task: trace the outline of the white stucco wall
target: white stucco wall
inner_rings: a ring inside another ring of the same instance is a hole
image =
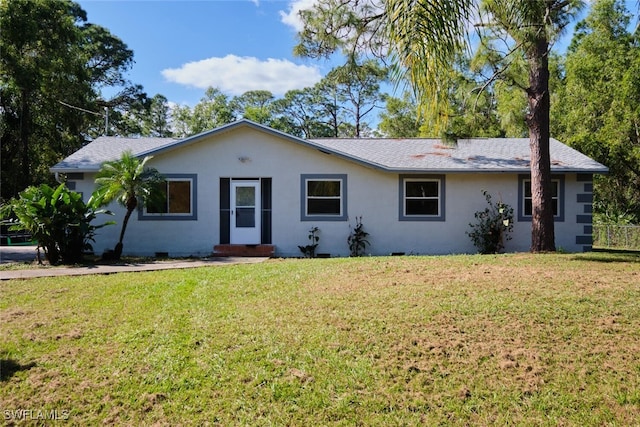
[[[411,254],[433,254],[472,253],[476,251],[465,232],[470,230],[469,223],[475,222],[474,213],[487,205],[481,190],[488,190],[495,199],[513,205],[517,219],[518,179],[517,174],[446,174],[446,221],[399,221],[399,176],[365,167],[248,127],[240,127],[191,145],[156,155],[149,164],[165,174],[197,174],[197,221],[139,221],[137,213],[132,215],[124,240],[124,254],[152,255],[158,252],[168,252],[171,256],[208,255],[220,241],[219,205],[219,177],[242,178],[272,178],[272,240],[278,256],[301,256],[298,245],[307,245],[308,230],[315,225],[320,229],[317,253],[328,253],[332,256],[348,256],[347,236],[357,217],[362,216],[365,230],[370,233],[367,253],[384,256],[396,251]],[[300,174],[347,174],[348,221],[300,221]],[[583,245],[576,245],[576,236],[583,233],[584,224],[576,224],[576,215],[582,214],[583,205],[575,205],[577,194],[583,190],[583,183],[576,182],[576,174],[568,174],[565,179],[565,221],[556,223],[556,246],[568,251],[582,251]],[[94,246],[95,253],[115,247],[124,215],[124,208],[114,205],[109,208],[114,211],[117,224],[99,230]],[[506,242],[506,251],[528,251],[530,246],[531,222],[515,222],[512,240]],[[76,190],[83,192],[86,201],[93,190],[93,176],[85,173],[85,180],[76,182]]]

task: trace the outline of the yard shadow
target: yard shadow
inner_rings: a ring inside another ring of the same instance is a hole
[[[624,262],[640,263],[640,251],[634,250],[606,249],[594,249],[593,251],[576,256],[573,257],[573,260],[578,260],[607,263]]]
[[[0,359],[0,382],[6,381],[16,373],[22,371],[28,370],[36,366],[36,362],[31,362],[26,364],[22,364],[12,359],[6,359],[2,358],[4,359]]]

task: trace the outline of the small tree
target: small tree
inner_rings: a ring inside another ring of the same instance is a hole
[[[318,235],[319,231],[319,227],[313,226],[309,231],[308,239],[309,239],[311,243],[303,246],[299,245],[298,247],[305,257],[311,258],[315,258],[316,254],[316,249],[318,245],[319,237]]]
[[[52,266],[60,263],[69,264],[77,263],[82,260],[83,251],[91,248],[90,241],[93,241],[95,230],[114,222],[108,222],[101,225],[92,225],[91,222],[96,218],[97,214],[110,212],[98,209],[93,198],[85,205],[80,194],[70,190],[62,183],[55,189],[43,183],[38,187],[32,186],[21,192],[18,199],[12,199],[0,209],[0,216],[4,219],[12,217],[9,229],[13,231],[24,231],[30,233],[44,251],[46,258]]]
[[[123,247],[123,239],[130,216],[140,203],[143,207],[155,194],[158,186],[164,179],[155,168],[146,167],[146,163],[153,157],[148,156],[141,160],[136,157],[129,151],[124,151],[119,160],[105,162],[98,173],[95,181],[98,187],[95,194],[101,204],[105,205],[115,200],[127,209],[122,225],[118,243],[114,249],[114,259],[120,259]]]
[[[513,208],[503,202],[493,203],[490,194],[484,190],[482,192],[489,206],[482,211],[476,211],[475,216],[477,224],[469,224],[473,231],[467,233],[480,253],[485,254],[497,253],[503,249],[505,240],[512,240],[509,234],[513,229]]]
[[[366,246],[370,244],[367,238],[370,234],[364,230],[362,222],[362,216],[356,218],[356,225],[351,231],[349,235],[347,240],[349,245],[350,252],[350,256],[354,257],[358,257],[364,254]]]

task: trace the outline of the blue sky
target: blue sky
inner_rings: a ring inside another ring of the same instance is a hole
[[[297,11],[310,5],[315,0],[137,0],[79,0],[78,2],[87,13],[88,21],[105,27],[125,42],[134,52],[135,63],[129,74],[130,80],[143,86],[148,95],[163,94],[170,102],[194,106],[202,97],[207,87],[216,86],[229,96],[239,95],[249,90],[268,90],[279,97],[289,90],[312,86],[337,63],[294,57],[292,52],[296,42],[296,32],[300,24],[297,18]],[[637,11],[636,0],[626,0],[628,10]],[[563,44],[567,44],[571,37],[570,31],[566,36]],[[586,15],[587,7],[582,15]]]
[[[292,52],[296,42],[295,6],[305,2],[232,0],[222,1],[150,1],[82,0],[78,2],[87,13],[88,21],[105,27],[125,42],[134,52],[135,64],[129,74],[130,80],[141,85],[150,97],[159,92],[175,103],[193,105],[201,99],[208,86],[218,87],[229,96],[241,94],[249,90],[268,90],[280,97],[288,90],[312,86],[335,65],[325,61],[296,58]]]

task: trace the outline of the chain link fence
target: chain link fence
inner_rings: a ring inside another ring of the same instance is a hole
[[[594,224],[593,227],[593,246],[600,248],[625,249],[633,249],[640,250],[640,225],[636,225]]]

